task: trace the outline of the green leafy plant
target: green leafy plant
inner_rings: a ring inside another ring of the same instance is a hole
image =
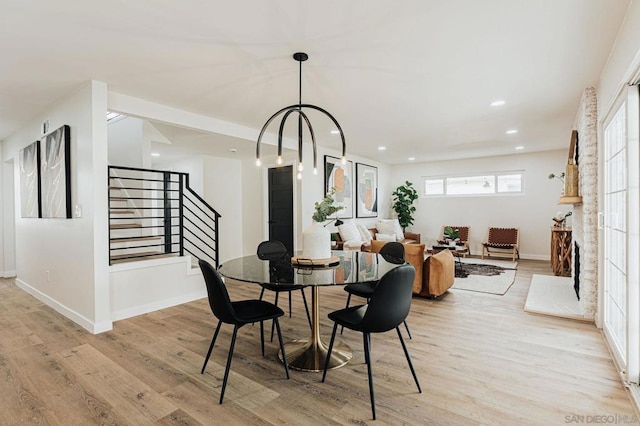
[[[392,194],[393,198],[393,203],[392,207],[398,217],[398,221],[404,232],[405,228],[413,223],[413,213],[417,210],[413,205],[414,201],[418,199],[418,193],[413,187],[413,183],[406,181],[404,185],[398,186]]]
[[[315,203],[315,212],[312,217],[313,220],[318,223],[326,221],[330,216],[336,213],[340,210],[344,208],[343,206],[333,206],[334,200],[333,196],[335,193],[335,186],[325,196],[322,201]]]
[[[451,240],[457,240],[459,237],[459,230],[457,229],[453,229],[452,227],[448,226],[444,229],[444,233],[445,237]]]

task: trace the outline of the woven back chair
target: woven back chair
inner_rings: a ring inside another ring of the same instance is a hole
[[[484,256],[491,257],[492,253],[494,255],[499,254],[503,256],[510,256],[514,262],[519,258],[519,228],[506,228],[490,227],[489,229],[487,242],[483,242],[482,260]]]

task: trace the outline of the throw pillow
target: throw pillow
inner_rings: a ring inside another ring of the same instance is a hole
[[[372,239],[372,237],[371,233],[365,226],[361,224],[357,224],[357,228],[359,232],[361,237],[360,239],[366,244],[370,243]]]
[[[400,241],[404,239],[404,235],[397,219],[387,219],[379,221],[376,225],[376,228],[378,232],[385,234],[392,234],[396,236],[396,240]]]
[[[378,232],[377,234],[376,232],[376,240],[380,241],[391,242],[395,242],[396,240],[396,236],[393,234],[386,234]]]
[[[352,241],[350,240],[360,241],[361,239],[360,233],[357,228],[355,224],[350,222],[346,222],[337,227],[341,238],[344,241]]]

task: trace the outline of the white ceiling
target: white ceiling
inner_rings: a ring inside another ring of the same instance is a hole
[[[568,147],[572,124],[583,88],[597,84],[630,0],[268,0],[221,1],[217,0],[96,1],[86,0],[0,0],[0,140],[5,138],[39,113],[89,79],[106,82],[111,90],[259,129],[274,111],[297,102],[298,67],[290,56],[297,51],[307,52],[311,58],[303,66],[303,101],[324,107],[338,119],[345,133],[349,152],[390,163],[403,163],[411,156],[421,161],[514,153],[515,145],[526,147],[519,153]],[[338,138],[327,134],[331,126],[321,115],[310,118],[321,144],[339,148]],[[501,98],[507,102],[503,107],[490,107],[490,102]],[[218,142],[202,140],[197,143],[213,146]],[[504,134],[508,129],[518,129],[517,135]],[[389,147],[385,152],[377,152],[379,144]],[[237,139],[238,144],[255,144]]]

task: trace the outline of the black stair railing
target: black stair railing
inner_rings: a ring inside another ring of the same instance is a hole
[[[217,267],[219,263],[219,240],[218,235],[220,214],[189,186],[189,174],[180,172],[116,166],[108,166],[109,201],[109,264],[152,258],[171,256],[182,256],[187,252],[197,259],[204,259],[214,263]]]

